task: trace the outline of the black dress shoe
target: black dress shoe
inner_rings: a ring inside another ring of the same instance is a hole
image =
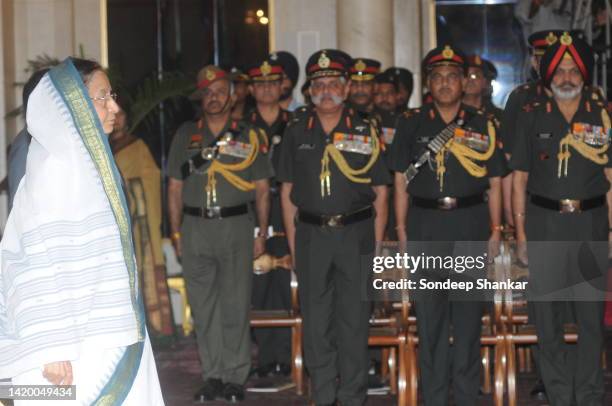
[[[268,363],[270,364],[263,365],[257,368],[257,375],[261,378],[270,376],[274,371],[276,367],[276,363]]]
[[[222,396],[224,387],[222,381],[216,378],[210,378],[205,381],[203,386],[200,389],[194,396],[194,401],[197,402],[204,403],[202,402],[213,401]]]
[[[547,396],[545,387],[542,380],[538,379],[536,383],[530,393],[530,398],[535,399],[542,401],[546,401],[547,400]]]
[[[245,396],[244,393],[244,389],[242,385],[231,383],[226,383],[223,390],[223,395],[226,400],[231,403],[235,403],[243,401]]]

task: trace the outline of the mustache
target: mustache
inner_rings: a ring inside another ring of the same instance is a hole
[[[573,84],[565,82],[560,85],[551,84],[551,89],[554,95],[558,98],[563,100],[567,100],[572,99],[578,96],[582,90],[582,86],[576,86]]]
[[[334,104],[338,105],[342,103],[343,102],[343,98],[332,94],[327,94],[325,93],[320,95],[312,97],[312,101],[315,105],[319,105],[320,104],[324,101],[332,101]]]
[[[561,88],[567,89],[568,88],[572,89],[578,87],[573,84],[574,83],[568,82],[564,82],[559,85],[560,89]]]

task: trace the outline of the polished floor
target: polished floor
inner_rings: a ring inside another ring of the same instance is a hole
[[[156,360],[166,404],[172,406],[193,405],[192,395],[201,385],[200,369],[194,337],[189,337],[180,340],[172,346],[156,349]],[[298,397],[292,389],[277,393],[255,393],[247,392],[245,401],[241,404],[252,406],[288,406],[309,405],[307,397]],[[519,387],[518,406],[542,406],[548,403],[529,399],[529,392],[536,379],[533,373],[519,375],[518,389]],[[612,330],[607,333],[607,352],[609,369],[606,373],[606,405],[612,405]],[[396,397],[389,395],[370,395],[365,405],[372,406],[392,405],[396,404]],[[482,396],[478,406],[493,405],[493,399],[489,396]],[[255,386],[262,382],[258,379],[253,379],[248,382],[247,386]],[[206,403],[212,405],[223,405],[228,403],[219,401]]]

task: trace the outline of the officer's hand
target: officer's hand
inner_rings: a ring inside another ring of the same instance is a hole
[[[405,227],[398,227],[396,229],[399,245],[398,249],[400,253],[406,253],[407,249],[407,235]]]
[[[59,362],[49,363],[44,366],[43,375],[44,378],[54,385],[72,385],[73,381],[73,375],[72,366],[70,361],[61,361]]]
[[[403,242],[407,241],[407,235],[405,227],[398,227],[396,229],[398,240],[398,241]]]
[[[501,235],[501,231],[493,231],[488,242],[488,262],[493,263],[495,258],[500,254]]]
[[[182,256],[182,245],[180,237],[175,239],[172,239],[173,246],[175,250],[175,253],[179,262],[181,262]]]
[[[254,243],[254,258],[257,258],[262,255],[265,251],[265,246],[266,238],[262,236],[259,236],[255,238]]]
[[[527,244],[527,242],[526,237],[517,235],[516,248],[516,252],[517,258],[520,264],[524,266],[528,265]]]

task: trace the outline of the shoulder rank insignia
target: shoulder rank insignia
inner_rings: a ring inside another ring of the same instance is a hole
[[[188,149],[197,149],[201,148],[202,144],[201,146],[202,140],[203,138],[201,134],[192,134],[190,138],[190,143],[189,141]]]

